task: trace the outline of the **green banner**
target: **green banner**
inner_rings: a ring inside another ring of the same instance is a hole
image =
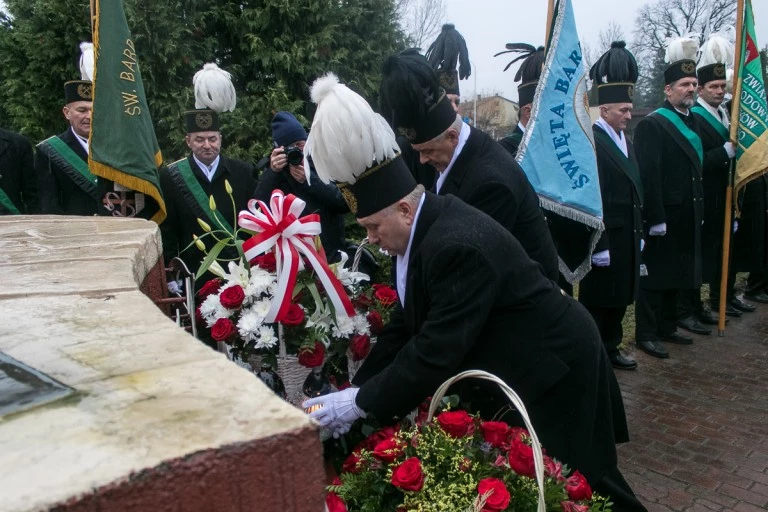
[[[745,4],[743,30],[739,48],[741,58],[739,67],[735,75],[741,83],[741,93],[737,103],[734,98],[734,104],[738,109],[738,123],[735,127],[735,139],[739,142],[736,151],[736,169],[734,183],[734,197],[738,197],[739,190],[748,182],[758,177],[768,169],[768,104],[755,31],[753,14],[750,0],[746,0]]]
[[[125,17],[122,0],[95,0],[94,42],[95,64],[89,162],[89,167],[94,174],[111,180],[127,188],[147,195],[157,202],[159,210],[151,219],[159,224],[166,216],[166,209],[159,183],[158,166],[163,162],[147,104],[136,51]]]

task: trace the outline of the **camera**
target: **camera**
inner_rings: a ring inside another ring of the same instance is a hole
[[[288,165],[298,166],[303,164],[304,157],[303,153],[301,149],[295,146],[289,146],[284,149]]]

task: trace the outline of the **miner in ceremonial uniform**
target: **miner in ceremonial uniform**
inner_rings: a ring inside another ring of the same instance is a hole
[[[622,321],[628,305],[635,301],[638,293],[642,228],[642,212],[643,188],[633,146],[624,133],[631,116],[634,85],[638,77],[637,65],[633,55],[626,50],[624,41],[612,42],[611,49],[600,57],[590,70],[590,76],[597,88],[599,117],[593,127],[603,209],[605,229],[594,250],[592,257],[592,269],[580,283],[579,299],[592,315],[600,331],[601,338],[614,368],[630,370],[636,368],[637,363],[621,354],[618,348],[623,338]]]
[[[663,106],[643,119],[636,128],[634,140],[644,194],[644,216],[646,231],[643,261],[647,268],[647,275],[640,278],[640,291],[636,309],[636,343],[639,348],[652,356],[664,358],[670,356],[661,341],[687,345],[692,343],[692,338],[676,331],[676,303],[678,290],[697,290],[702,281],[701,232],[703,217],[703,199],[702,176],[703,151],[696,121],[689,109],[695,105],[697,40],[690,38],[680,38],[668,42],[666,59],[669,64],[664,73],[666,99]]]
[[[28,139],[23,136],[7,130],[0,129],[0,215],[19,214],[33,214],[40,213],[37,178],[35,173],[33,151],[32,147]]]
[[[583,472],[593,487],[625,506],[619,510],[643,510],[617,468],[616,442],[627,440],[627,428],[617,384],[589,313],[541,273],[539,264],[530,259],[516,238],[485,214],[452,196],[440,196],[426,191],[414,181],[395,149],[395,137],[385,120],[373,112],[365,101],[330,75],[317,80],[310,93],[319,106],[305,151],[314,159],[320,179],[336,181],[371,242],[397,256],[395,268],[398,296],[404,310],[395,314],[355,378],[356,387],[308,400],[303,406],[322,405],[310,415],[338,434],[346,432],[356,419],[370,414],[383,423],[406,415],[428,397],[445,380],[466,369],[481,369],[499,376],[519,393],[548,454]],[[490,418],[507,405],[500,391],[480,381],[465,381],[452,390],[473,408]],[[505,420],[516,421],[513,412]]]
[[[556,281],[559,273],[557,255],[535,192],[518,163],[500,146],[485,133],[466,124],[454,110],[436,74],[422,57],[415,55],[389,56],[383,67],[384,76],[380,91],[382,110],[399,132],[406,137],[419,154],[421,163],[432,165],[439,172],[433,191],[441,195],[453,194],[468,204],[486,213],[516,237],[531,258],[541,264],[543,274]]]
[[[59,135],[50,137],[38,144],[35,165],[40,187],[42,213],[50,214],[73,215],[98,215],[101,199],[97,177],[90,172],[88,165],[88,152],[91,120],[92,98],[92,83],[88,80],[77,80],[64,83],[65,106],[62,111],[69,125],[68,129]]]
[[[193,244],[194,236],[202,236],[205,232],[198,219],[208,224],[213,229],[225,229],[232,233],[236,227],[236,217],[239,211],[247,208],[248,201],[253,197],[257,183],[252,164],[229,158],[221,154],[222,136],[220,130],[219,112],[235,108],[234,88],[229,80],[229,74],[212,64],[208,64],[195,77],[196,109],[184,113],[184,121],[187,134],[185,140],[191,152],[189,156],[173,163],[160,172],[161,185],[167,208],[167,217],[161,225],[165,261],[177,256],[181,257],[194,275],[205,255]],[[216,241],[207,237],[204,242],[210,248]],[[215,202],[215,211],[211,206],[211,196]]]

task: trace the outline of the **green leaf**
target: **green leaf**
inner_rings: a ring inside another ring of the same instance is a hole
[[[216,243],[206,256],[201,264],[195,277],[196,280],[200,278],[216,259],[220,253],[227,244],[227,240],[222,240]]]

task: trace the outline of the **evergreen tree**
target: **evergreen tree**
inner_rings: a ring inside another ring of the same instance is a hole
[[[645,66],[637,82],[634,103],[635,108],[642,109],[650,108],[654,109],[661,106],[665,98],[664,91],[665,82],[664,75],[664,71],[668,65],[664,59],[665,53],[664,49],[657,50],[651,66]]]

